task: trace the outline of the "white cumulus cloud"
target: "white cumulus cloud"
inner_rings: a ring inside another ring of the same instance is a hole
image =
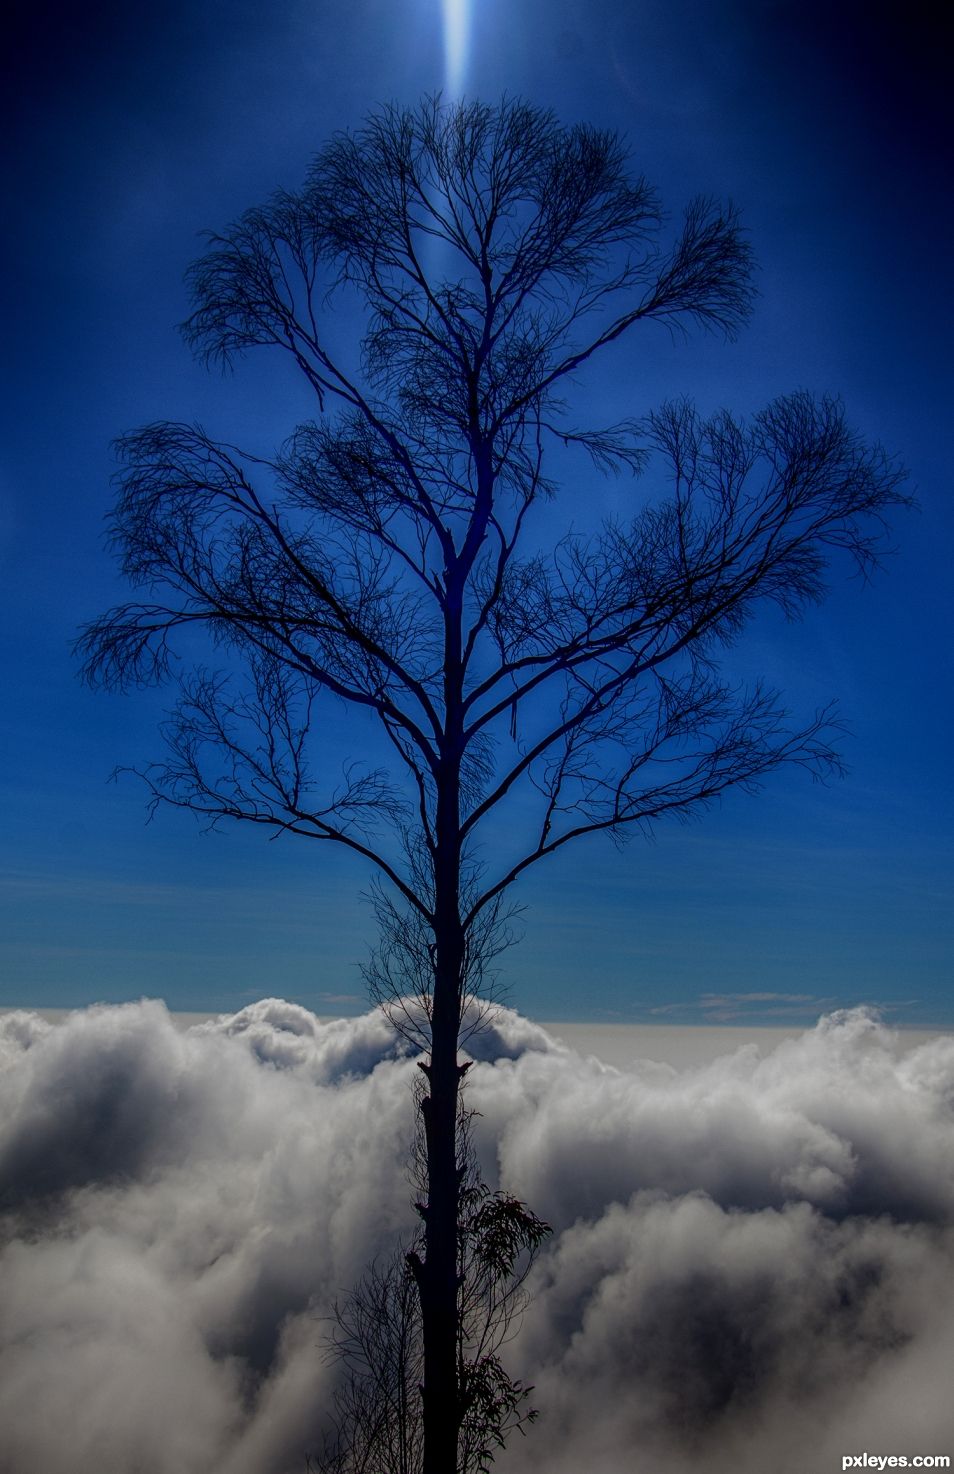
[[[555,1230],[534,1272],[530,1307],[508,1353],[513,1373],[534,1384],[540,1422],[497,1460],[511,1474],[705,1470],[802,1474],[858,1451],[954,1454],[949,1368],[954,1357],[954,1042],[943,1038],[901,1054],[884,1027],[862,1012],[835,1015],[763,1058],[750,1047],[688,1072],[645,1061],[622,1073],[576,1053],[507,1009],[474,1042],[467,1092],[484,1173],[526,1200]],[[324,1352],[325,1315],[368,1262],[413,1228],[406,1172],[416,1068],[407,1045],[377,1012],[327,1025],[297,1005],[273,999],[182,1032],[157,1002],[87,1009],[53,1025],[25,1012],[0,1018],[0,1467],[8,1474],[135,1474],[301,1474],[328,1415],[335,1371]]]

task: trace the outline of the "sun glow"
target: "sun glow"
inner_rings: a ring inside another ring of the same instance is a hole
[[[472,0],[441,0],[443,20],[445,71],[445,89],[453,97],[459,97],[463,91],[468,59]]]

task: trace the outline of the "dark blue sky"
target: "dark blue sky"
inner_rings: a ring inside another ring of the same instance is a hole
[[[539,1017],[792,1022],[841,1003],[880,1002],[898,1023],[954,1025],[951,991],[951,493],[951,139],[944,38],[921,5],[684,0],[490,0],[472,5],[465,83],[471,95],[521,94],[574,120],[619,128],[673,214],[697,191],[731,197],[741,209],[761,266],[755,319],[736,344],[648,336],[580,384],[580,405],[636,416],[672,393],[744,413],[795,387],[841,394],[853,425],[906,462],[921,511],[895,519],[896,556],[868,589],[838,573],[832,598],[797,629],[766,619],[737,654],[740,677],[764,671],[803,713],[837,695],[849,727],[847,779],[823,790],[796,773],[775,776],[759,798],[732,795],[704,822],[616,852],[596,842],[551,864],[524,887],[526,938],[505,962],[513,1003]],[[240,4],[20,8],[8,37],[5,286],[0,513],[3,684],[0,1003],[57,1005],[158,994],[176,1008],[227,1008],[264,993],[283,993],[323,1012],[358,1007],[371,918],[357,896],[369,878],[356,861],[288,840],[268,845],[258,832],[201,836],[185,816],[164,813],[149,827],[135,782],[106,783],[113,765],[156,756],[164,692],[109,697],[80,688],[69,646],[77,627],[121,593],[103,543],[113,436],[153,418],[198,420],[219,436],[276,445],[309,409],[285,368],[262,358],[219,380],[193,364],[175,329],[188,309],[182,279],[204,228],[220,226],[279,186],[295,187],[322,141],[382,101],[412,102],[446,80],[440,0]],[[602,482],[584,492],[619,512],[627,489]]]

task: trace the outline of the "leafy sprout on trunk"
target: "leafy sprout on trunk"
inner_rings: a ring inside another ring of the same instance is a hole
[[[423,1456],[423,1357],[420,1301],[416,1286],[424,1243],[420,1240],[371,1265],[351,1292],[334,1307],[328,1349],[339,1371],[332,1423],[321,1452],[308,1462],[315,1474],[420,1474]],[[509,1434],[535,1421],[538,1412],[527,1402],[533,1389],[508,1375],[498,1353],[516,1331],[526,1299],[525,1280],[550,1229],[521,1202],[507,1192],[493,1191],[481,1180],[470,1141],[470,1116],[462,1111],[459,1127],[462,1175],[457,1240],[458,1304],[457,1376],[462,1405],[456,1465],[462,1474],[486,1474]],[[426,1159],[417,1160],[418,1185],[426,1189]]]

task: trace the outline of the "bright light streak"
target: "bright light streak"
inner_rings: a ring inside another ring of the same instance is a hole
[[[462,94],[466,72],[468,56],[472,0],[441,0],[443,16],[445,69],[445,90],[451,97],[456,98]]]

